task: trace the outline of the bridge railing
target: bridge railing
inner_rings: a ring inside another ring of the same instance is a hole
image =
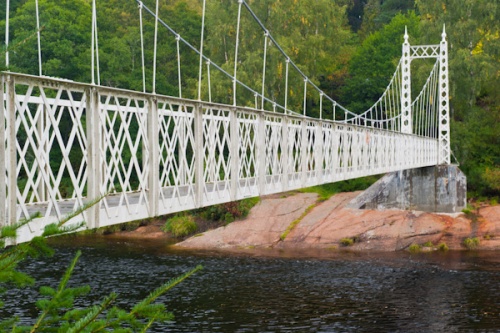
[[[0,136],[4,143],[0,148],[1,167],[0,180],[1,220],[2,224],[11,223],[40,210],[42,217],[29,226],[29,234],[36,234],[48,223],[52,222],[91,199],[109,193],[99,204],[74,220],[86,220],[89,227],[98,227],[156,216],[261,195],[398,170],[435,165],[438,159],[438,139],[292,115],[123,90],[49,78],[2,72],[0,94],[2,98]]]

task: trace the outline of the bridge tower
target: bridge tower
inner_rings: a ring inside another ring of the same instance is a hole
[[[433,58],[437,59],[439,63],[438,98],[438,107],[437,128],[438,132],[437,136],[438,140],[438,156],[437,165],[447,165],[451,164],[450,157],[451,152],[450,145],[449,92],[448,59],[448,47],[445,28],[443,26],[442,38],[440,44],[434,45],[426,45],[410,46],[407,29],[405,28],[404,42],[402,46],[401,87],[401,133],[414,134],[412,107],[411,84],[411,63],[414,59]]]

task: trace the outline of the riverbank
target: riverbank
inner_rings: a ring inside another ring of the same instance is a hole
[[[426,251],[447,248],[451,250],[467,249],[464,241],[468,238],[470,246],[483,250],[500,250],[500,206],[483,206],[468,214],[439,214],[414,211],[388,210],[360,210],[346,207],[346,205],[361,192],[350,192],[336,194],[326,201],[319,201],[316,193],[289,193],[263,197],[246,218],[215,229],[200,233],[175,245],[182,248],[201,249],[241,249],[268,248],[293,250],[318,249],[346,249],[354,251],[397,251],[411,249]],[[169,240],[169,236],[159,229],[163,222],[159,221],[150,225],[140,227],[134,231],[120,232],[117,237]]]

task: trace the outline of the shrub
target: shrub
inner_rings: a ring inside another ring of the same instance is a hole
[[[408,248],[409,252],[413,253],[417,253],[420,252],[421,248],[420,245],[416,244],[417,243],[412,243]]]
[[[340,241],[340,242],[342,245],[343,246],[352,246],[354,243],[354,239],[352,238],[342,238]]]
[[[183,237],[189,235],[193,233],[197,230],[198,227],[192,215],[177,215],[168,219],[165,224],[161,229],[166,232],[171,232],[174,237]]]
[[[196,212],[202,219],[212,221],[222,221],[227,224],[232,222],[237,219],[246,217],[250,211],[252,207],[258,203],[260,199],[259,197],[252,197],[254,198],[249,198],[238,201],[215,205],[200,209]]]
[[[449,248],[446,243],[440,243],[438,246],[438,250],[445,252],[449,250]]]
[[[433,243],[430,241],[427,242],[422,245],[425,247],[433,247]]]
[[[479,238],[478,237],[474,237],[472,238],[468,238],[464,239],[463,244],[466,248],[470,250],[475,249],[479,246],[480,242]]]

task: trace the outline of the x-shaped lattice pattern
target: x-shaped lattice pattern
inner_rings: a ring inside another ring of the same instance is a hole
[[[273,116],[266,116],[265,129],[265,142],[266,156],[265,165],[266,175],[274,176],[270,178],[271,183],[281,182],[283,170],[282,151],[283,153],[282,126],[283,122],[281,117]]]
[[[256,113],[242,112],[237,112],[238,130],[238,165],[239,174],[238,178],[243,181],[238,181],[239,190],[242,195],[247,195],[251,193],[250,187],[254,185],[254,180],[257,176],[257,161],[256,159],[257,155],[256,148],[257,122],[258,116]]]
[[[184,207],[192,204],[194,194],[195,172],[194,120],[193,107],[167,101],[161,101],[158,103],[159,123],[159,163],[160,167],[159,180],[161,189],[160,192],[160,199],[164,208],[169,209]]]
[[[207,198],[216,202],[223,199],[227,194],[229,189],[230,169],[231,158],[234,158],[230,152],[229,110],[225,110],[210,108],[203,109],[203,125],[204,179],[204,191]]]
[[[439,45],[424,45],[422,46],[411,46],[410,51],[411,49],[411,53],[410,56],[412,59],[423,58],[435,58],[439,56]]]
[[[103,199],[105,209],[109,217],[118,216],[124,208],[130,216],[136,215],[141,205],[148,202],[146,193],[148,172],[148,150],[150,146],[147,136],[147,113],[145,109],[146,101],[125,95],[117,94],[109,94],[101,93],[100,98],[100,115],[103,137],[101,156],[103,164],[103,177],[101,192],[105,193],[109,191],[112,195]],[[131,193],[139,193],[132,197]]]
[[[83,119],[86,97],[82,90],[63,86],[55,87],[46,87],[41,84],[31,83],[23,86],[27,91],[22,95],[16,95],[16,138],[17,161],[16,176],[20,181],[17,190],[17,196],[19,203],[34,204],[35,210],[41,208],[40,204],[46,204],[42,212],[45,216],[54,215],[62,217],[60,206],[61,201],[68,199],[74,199],[73,209],[83,204],[86,179],[86,136]],[[20,217],[28,217],[34,211],[26,205],[21,205]]]

